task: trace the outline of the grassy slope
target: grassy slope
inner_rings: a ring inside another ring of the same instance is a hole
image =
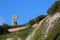
[[[47,38],[45,39],[48,40],[60,40],[60,17],[58,20],[50,30]]]
[[[41,26],[40,24],[40,26],[34,35],[31,40],[41,40],[41,37],[42,29],[45,23],[45,20],[48,18],[46,18],[42,24]]]
[[[33,28],[27,28],[23,30],[22,30],[12,33],[0,35],[0,40],[4,40],[8,38],[14,38],[14,40],[18,40],[16,39],[19,38],[19,37],[23,39],[24,39],[32,32]]]
[[[46,40],[60,40],[60,17],[57,21],[57,22],[54,23],[53,28],[51,28],[48,34],[48,38],[47,36]],[[31,40],[42,40],[41,35],[42,37],[41,33],[42,35],[42,29],[45,23],[45,21],[39,28],[34,35]]]

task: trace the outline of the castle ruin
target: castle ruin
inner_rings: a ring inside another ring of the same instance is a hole
[[[17,25],[17,21],[18,15],[13,15],[12,18],[12,24],[13,26]]]

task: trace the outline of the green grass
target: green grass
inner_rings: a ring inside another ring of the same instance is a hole
[[[33,28],[26,28],[26,29],[15,32],[7,34],[0,35],[0,40],[6,40],[8,38],[14,38],[14,40],[17,40],[17,38],[21,38],[24,39],[32,32]]]

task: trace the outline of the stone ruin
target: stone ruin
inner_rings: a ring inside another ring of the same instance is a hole
[[[12,18],[12,24],[13,26],[17,25],[17,21],[18,15],[13,15]]]

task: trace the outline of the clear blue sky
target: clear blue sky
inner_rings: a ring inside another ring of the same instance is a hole
[[[38,15],[45,14],[43,15],[47,14],[47,10],[48,10],[50,6],[51,8],[51,5],[56,1],[54,0],[0,0],[0,24],[4,23],[4,22],[10,25],[12,24],[12,15],[17,14],[18,14],[18,21],[17,19],[18,24],[23,24],[27,23],[30,19],[37,17]]]

